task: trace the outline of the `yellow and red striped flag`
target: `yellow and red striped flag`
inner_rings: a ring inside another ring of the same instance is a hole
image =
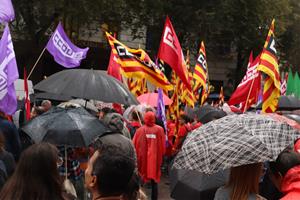
[[[219,97],[219,105],[223,105],[224,103],[224,99],[223,86],[221,86]]]
[[[260,59],[260,63],[258,67],[257,68],[258,71],[264,72],[267,76],[265,80],[264,88],[263,93],[263,100],[262,111],[266,113],[271,112],[275,112],[278,106],[278,100],[280,96],[280,79],[278,61],[276,54],[275,44],[274,27],[275,20],[273,18],[268,34]]]
[[[127,84],[128,88],[131,92],[132,93],[137,97],[143,94],[148,92],[147,86],[146,83],[146,79],[140,79],[128,78],[127,80]]]
[[[187,86],[183,84],[181,80],[181,86],[182,92],[181,101],[190,107],[194,108],[194,104],[196,100],[192,91],[186,87]],[[187,67],[188,73],[188,80],[190,84],[191,85],[192,85],[193,79],[192,72],[191,74],[190,67],[190,60],[189,51],[187,51],[187,54],[185,64],[186,69]]]
[[[157,87],[161,88],[165,90],[172,90],[173,88],[164,74],[161,70],[160,71],[154,62],[153,62],[145,51],[141,49],[133,49],[129,48],[117,40],[112,36],[106,32],[107,39],[112,49],[112,53],[116,56],[118,62],[121,66],[121,70],[123,75],[128,78],[138,78],[140,79],[144,78],[150,82]]]
[[[195,92],[199,90],[200,87],[206,88],[208,73],[206,58],[206,54],[204,42],[202,40],[201,44],[201,48],[200,46],[199,53],[198,58],[197,58],[195,67],[193,77],[195,82],[194,86],[194,90]]]

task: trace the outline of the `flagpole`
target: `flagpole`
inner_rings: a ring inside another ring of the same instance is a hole
[[[244,114],[246,112],[247,108],[248,101],[252,90],[255,78],[253,78],[251,84],[248,95],[247,96],[246,102],[245,105],[243,112]]]
[[[27,79],[27,81],[33,72],[39,61],[44,53],[46,49],[46,47],[44,47],[43,51],[41,53],[35,63],[28,76]]]

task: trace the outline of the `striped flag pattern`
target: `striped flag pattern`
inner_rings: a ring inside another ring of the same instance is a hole
[[[129,48],[117,40],[112,36],[106,32],[107,39],[112,49],[113,54],[115,55],[118,61],[117,61],[121,66],[121,70],[123,75],[128,78],[132,78],[132,77],[141,79],[144,78],[146,79],[154,85],[165,90],[172,90],[172,86],[164,74],[156,65],[150,58],[144,50],[140,49],[133,49]]]
[[[206,88],[208,73],[206,58],[206,54],[204,42],[202,40],[201,44],[201,48],[200,46],[198,57],[197,58],[195,67],[193,77],[195,81],[194,90],[194,91],[198,91],[201,86],[204,88]]]
[[[265,82],[263,92],[263,101],[262,110],[264,113],[275,112],[278,106],[278,99],[280,96],[280,78],[279,71],[278,60],[276,56],[275,42],[274,29],[274,25],[275,21],[273,18],[268,34],[260,59],[260,63],[257,69],[259,71],[263,72],[268,76],[265,80]]]
[[[281,95],[285,95],[284,96],[286,95],[287,87],[288,74],[289,75],[288,73],[285,73],[285,75],[282,80],[281,83]]]
[[[187,88],[186,85],[183,84],[181,80],[181,84],[182,92],[181,101],[190,107],[194,108],[194,104],[196,100],[192,91]],[[186,67],[188,71],[188,80],[190,84],[191,86],[193,81],[193,76],[190,70],[190,60],[189,51],[187,51],[187,55],[185,63]]]

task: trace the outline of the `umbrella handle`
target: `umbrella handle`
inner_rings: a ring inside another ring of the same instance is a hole
[[[135,112],[136,112],[138,119],[141,125],[143,125],[143,124],[140,118],[139,114],[135,108],[134,111]]]

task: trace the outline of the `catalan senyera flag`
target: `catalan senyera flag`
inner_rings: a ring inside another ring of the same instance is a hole
[[[173,86],[169,82],[164,73],[160,70],[158,68],[145,51],[141,49],[133,49],[129,48],[117,40],[107,32],[106,33],[107,38],[112,49],[112,53],[116,56],[118,62],[121,66],[121,71],[124,76],[128,78],[138,78],[142,79],[144,78],[150,82],[157,87],[161,88],[165,90],[172,90]]]
[[[132,93],[137,97],[143,94],[148,92],[148,90],[146,84],[146,80],[144,79],[140,79],[128,78],[127,80],[127,84],[128,88],[131,92]]]
[[[274,29],[274,25],[275,21],[273,18],[273,20],[270,27],[267,38],[265,42],[264,48],[261,54],[259,67],[258,65],[257,70],[262,72],[266,74],[268,76],[265,80],[263,92],[263,100],[262,111],[265,113],[271,112],[275,112],[278,106],[278,100],[280,96],[280,78],[279,71],[278,60],[276,56],[275,42]]]
[[[198,57],[197,58],[195,67],[193,75],[194,81],[195,79],[194,91],[199,90],[199,88],[202,86],[204,88],[206,87],[207,81],[207,76],[208,72],[206,58],[206,54],[204,42],[202,40],[201,45],[199,51]]]
[[[179,105],[180,89],[180,80],[176,75],[176,83],[175,85],[173,94],[171,98],[173,102],[169,107],[169,112],[170,114],[175,116],[176,119],[179,119],[180,114],[179,111]]]
[[[194,104],[196,100],[194,95],[192,91],[185,86],[187,85],[182,84],[181,89],[182,87],[182,92],[181,101],[190,107],[194,108]],[[193,79],[192,72],[190,70],[190,60],[189,51],[187,51],[187,54],[185,63],[186,67],[188,70],[188,80],[191,85],[192,85]]]

